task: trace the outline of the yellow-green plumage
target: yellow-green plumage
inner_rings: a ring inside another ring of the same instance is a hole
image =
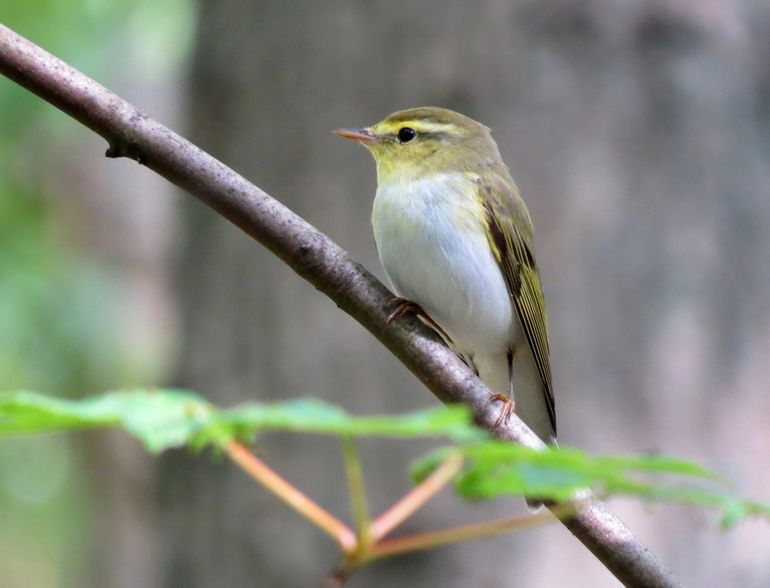
[[[340,130],[339,135],[360,141],[371,151],[377,164],[378,186],[372,220],[379,256],[397,294],[418,304],[443,330],[453,348],[460,353],[495,392],[506,392],[509,381],[509,356],[512,360],[513,389],[517,414],[546,442],[555,440],[556,426],[544,302],[534,251],[531,221],[526,207],[487,127],[454,111],[432,107],[423,107],[396,112],[371,128]]]
[[[540,376],[554,436],[556,432],[555,401],[553,393],[550,363],[550,353],[547,332],[547,320],[540,278],[533,252],[534,248],[531,220],[515,184],[511,186],[497,178],[485,178],[480,181],[479,190],[488,214],[487,221],[490,231],[488,238],[496,258],[499,263]]]

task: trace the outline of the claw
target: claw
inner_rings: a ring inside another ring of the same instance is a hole
[[[491,394],[490,402],[503,402],[503,407],[494,425],[496,428],[502,424],[508,424],[511,415],[515,410],[515,401],[510,397],[500,393]]]
[[[415,314],[419,315],[424,313],[421,307],[417,304],[405,298],[398,297],[393,300],[392,304],[396,307],[389,315],[386,320],[386,324],[389,325],[398,318],[406,314]]]
[[[440,325],[433,320],[424,310],[420,305],[410,300],[401,297],[397,297],[387,304],[395,306],[394,310],[390,313],[386,320],[386,325],[390,325],[396,319],[406,314],[414,314],[424,323],[434,330],[451,348],[452,340]]]

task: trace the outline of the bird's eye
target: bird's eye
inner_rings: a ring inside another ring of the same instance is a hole
[[[409,127],[402,127],[398,132],[397,136],[400,143],[408,143],[412,141],[416,138],[417,132],[413,129]]]

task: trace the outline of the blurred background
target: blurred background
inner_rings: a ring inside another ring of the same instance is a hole
[[[770,48],[770,4],[761,0],[534,1],[332,3],[231,0],[206,1],[3,0],[0,21],[87,73],[224,161],[328,234],[381,278],[368,220],[375,187],[374,165],[366,151],[332,137],[331,128],[371,124],[399,108],[430,104],[455,109],[490,125],[531,209],[550,322],[561,443],[599,452],[654,452],[694,459],[730,478],[743,495],[768,500],[770,431]],[[357,413],[398,412],[436,404],[432,396],[363,329],[238,230],[132,161],[104,159],[105,142],[4,78],[0,82],[0,390],[25,388],[70,397],[134,385],[186,386],[221,404],[316,395]],[[0,584],[8,588],[289,587],[316,585],[335,563],[335,546],[229,464],[179,451],[152,460],[132,439],[103,432],[0,441]],[[617,586],[617,582],[563,527],[554,527],[380,562],[353,576],[349,586]],[[688,586],[770,587],[770,527],[751,521],[723,534],[712,513],[615,499],[611,506]],[[349,518],[338,447],[332,440],[276,435],[260,440],[263,457],[334,512]],[[368,440],[362,447],[372,511],[380,511],[410,487],[406,465],[431,445]],[[447,492],[404,528],[413,532],[522,510],[520,500],[464,505]]]

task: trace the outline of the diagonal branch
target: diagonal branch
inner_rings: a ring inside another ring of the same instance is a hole
[[[392,295],[380,282],[330,239],[277,201],[220,162],[86,76],[0,24],[0,72],[71,116],[106,139],[109,144],[107,157],[129,157],[146,166],[196,197],[229,220],[270,250],[365,327],[402,362],[443,402],[469,404],[478,424],[494,431],[498,437],[531,446],[542,446],[542,442],[513,414],[507,424],[494,428],[498,410],[488,402],[490,391],[452,352],[415,319],[387,326],[386,304],[392,300]],[[600,503],[595,502],[564,523],[574,535],[590,549],[618,579],[629,587],[675,587],[681,584],[630,531]]]

